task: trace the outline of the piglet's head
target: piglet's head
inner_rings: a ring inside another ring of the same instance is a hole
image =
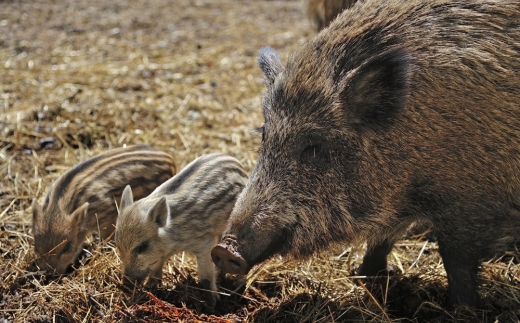
[[[125,284],[132,282],[142,283],[148,278],[148,285],[155,285],[161,278],[162,267],[164,262],[164,255],[167,254],[164,250],[165,246],[161,240],[169,215],[169,209],[165,198],[163,197],[156,199],[143,199],[134,203],[131,187],[127,185],[123,192],[119,209],[119,215],[116,223],[115,240],[117,250],[122,263],[122,268]]]
[[[66,214],[56,206],[53,208],[46,205],[42,208],[35,199],[32,204],[33,214],[33,232],[37,266],[42,270],[58,274],[65,274],[69,268],[75,261],[82,249],[87,233],[86,221],[88,214],[89,203],[85,203],[79,207],[70,214]]]

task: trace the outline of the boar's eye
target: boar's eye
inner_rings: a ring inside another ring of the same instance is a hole
[[[145,241],[141,243],[134,249],[134,251],[136,254],[140,254],[143,253],[149,249],[149,241]]]
[[[308,161],[313,159],[314,158],[318,157],[319,153],[321,152],[322,146],[321,144],[310,144],[304,148],[300,155],[300,158],[304,161]]]

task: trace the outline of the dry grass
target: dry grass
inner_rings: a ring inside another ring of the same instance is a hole
[[[61,173],[76,163],[110,148],[126,144],[147,143],[171,153],[181,167],[202,153],[222,151],[239,158],[250,171],[255,162],[259,139],[250,131],[262,123],[259,96],[263,87],[260,71],[256,64],[257,49],[266,44],[280,51],[283,59],[313,35],[312,28],[303,15],[300,1],[217,0],[131,1],[78,0],[18,1],[3,0],[0,4],[0,276],[0,322],[110,322],[114,321],[233,322],[477,322],[518,322],[520,315],[520,290],[518,252],[512,252],[483,265],[480,288],[482,307],[477,310],[460,308],[452,312],[445,312],[441,306],[446,296],[445,274],[435,244],[420,237],[409,237],[396,246],[390,258],[394,271],[392,276],[371,282],[351,275],[360,262],[363,248],[340,248],[306,261],[274,259],[257,268],[247,279],[222,278],[222,303],[213,311],[205,309],[192,256],[180,254],[171,259],[166,268],[163,286],[151,291],[122,289],[119,262],[113,244],[89,241],[74,272],[64,277],[50,277],[36,271],[32,244],[30,203],[33,198],[41,198],[49,184]]]

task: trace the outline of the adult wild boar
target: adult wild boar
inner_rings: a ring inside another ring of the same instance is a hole
[[[273,50],[266,48],[260,52],[259,63],[264,73],[267,90],[263,101],[265,122],[262,128],[262,142],[259,159],[245,188],[238,200],[221,243],[212,250],[213,261],[225,272],[246,274],[250,268],[275,254],[290,255],[301,258],[326,248],[333,243],[365,239],[368,244],[368,251],[359,270],[360,275],[373,275],[387,268],[386,258],[395,242],[412,222],[427,221],[434,227],[449,284],[449,305],[462,303],[474,306],[477,302],[476,282],[479,260],[491,255],[520,232],[520,2],[506,0],[456,1],[366,0],[345,11],[325,30],[295,53],[284,68]]]

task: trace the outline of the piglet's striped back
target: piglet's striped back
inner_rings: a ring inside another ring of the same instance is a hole
[[[240,162],[236,159],[228,155],[219,153],[214,153],[201,156],[193,161],[184,168],[174,177],[157,188],[149,197],[151,199],[165,195],[170,196],[170,199],[178,201],[179,212],[171,211],[170,216],[174,217],[179,214],[198,213],[211,214],[212,210],[233,204],[237,196],[243,188],[247,175]],[[172,207],[175,208],[176,203],[173,203]]]
[[[120,197],[125,186],[130,185],[135,188],[134,195],[142,197],[173,176],[176,171],[175,162],[170,155],[147,145],[136,145],[123,148],[116,148],[91,158],[75,166],[56,180],[47,193],[43,206],[43,212],[58,208],[64,212],[71,212],[81,205],[86,202],[90,203],[89,212],[106,212],[105,205],[115,205],[114,200]]]

